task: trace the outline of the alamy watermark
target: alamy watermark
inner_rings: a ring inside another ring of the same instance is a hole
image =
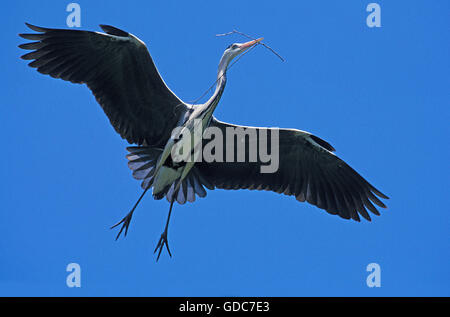
[[[66,277],[66,283],[67,287],[71,288],[75,287],[80,288],[81,286],[81,268],[79,264],[77,263],[69,263],[66,268],[66,271],[71,273]]]
[[[366,10],[366,11],[371,13],[367,16],[366,21],[367,26],[371,28],[376,27],[378,28],[381,27],[381,8],[379,4],[377,3],[371,3],[367,5]]]
[[[233,126],[226,127],[225,131],[215,126],[206,127],[203,132],[202,124],[202,120],[195,119],[190,129],[185,126],[175,128],[172,133],[172,139],[176,141],[171,150],[171,154],[173,162],[237,162],[260,163],[260,173],[273,173],[277,171],[279,167],[279,128],[260,128]]]
[[[377,263],[371,263],[367,265],[366,270],[368,272],[372,272],[367,276],[366,281],[366,285],[371,288],[376,287],[378,288],[381,287],[381,268],[379,264]]]
[[[71,13],[67,16],[66,21],[66,25],[69,27],[81,27],[81,8],[79,4],[77,3],[69,3],[66,8],[66,11]]]

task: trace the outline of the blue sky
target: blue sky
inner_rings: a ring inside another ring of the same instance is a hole
[[[16,46],[24,41],[16,35],[26,31],[24,22],[51,27],[65,28],[67,1],[15,1],[2,4],[2,106],[0,110],[0,131],[3,138],[0,165],[1,188],[0,193],[0,295],[79,296],[411,296],[450,295],[449,252],[449,90],[449,1],[380,1],[382,28],[367,28],[366,21],[368,1],[320,1],[199,2],[165,1],[156,2],[80,1],[82,29],[99,30],[98,24],[110,24],[129,31],[145,41],[163,77],[172,90],[185,101],[193,101],[215,81],[217,64],[223,51],[230,43],[244,41],[239,37],[214,37],[235,28],[257,37],[261,36],[287,60],[284,64],[267,50],[258,47],[245,56],[229,71],[227,87],[215,115],[221,120],[238,124],[297,128],[311,132],[330,142],[340,156],[389,197],[388,209],[370,223],[347,221],[289,197],[267,192],[231,191],[215,190],[193,204],[175,205],[169,233],[172,259],[164,252],[156,264],[153,250],[163,228],[168,210],[167,202],[146,197],[137,209],[127,238],[113,241],[117,232],[108,228],[126,214],[142,191],[126,165],[126,142],[116,134],[88,89],[38,74],[18,58],[24,53]],[[66,283],[66,265],[72,262],[81,265],[81,288],[67,288]],[[366,287],[366,266],[373,261],[381,266],[381,288]]]

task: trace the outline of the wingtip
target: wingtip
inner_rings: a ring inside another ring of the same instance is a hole
[[[25,25],[32,30],[38,32],[42,33],[48,31],[48,29],[43,27],[41,27],[31,24],[27,22],[25,22]]]
[[[372,222],[372,219],[369,214],[370,213],[364,214],[360,212],[358,213],[368,222]]]
[[[374,187],[372,185],[372,191],[376,193],[376,195],[384,199],[391,199],[386,195],[384,194]]]

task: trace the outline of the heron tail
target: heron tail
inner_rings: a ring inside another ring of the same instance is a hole
[[[153,195],[155,199],[161,199],[166,197],[169,202],[176,200],[179,204],[183,204],[187,201],[191,202],[195,201],[195,196],[202,197],[206,197],[206,191],[204,187],[211,189],[215,189],[201,174],[194,166],[186,177],[182,181],[178,191],[175,191],[175,187],[179,181],[179,179],[176,180],[157,193]],[[157,162],[163,151],[162,149],[146,147],[144,146],[133,146],[126,149],[130,152],[126,157],[129,160],[128,165],[132,171],[134,179],[142,180],[141,186],[144,190],[152,187],[156,169]]]

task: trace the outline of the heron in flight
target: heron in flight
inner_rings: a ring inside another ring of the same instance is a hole
[[[25,60],[31,60],[29,65],[41,73],[75,83],[86,84],[108,117],[116,132],[134,146],[128,147],[128,164],[135,178],[142,181],[143,192],[130,212],[114,226],[122,225],[116,239],[123,232],[126,236],[135,208],[150,188],[155,199],[167,198],[170,204],[166,225],[154,251],[158,260],[164,245],[171,256],[168,244],[168,227],[174,202],[181,204],[194,201],[196,197],[206,197],[206,189],[234,189],[267,190],[295,197],[300,202],[306,201],[330,213],[348,219],[359,221],[361,216],[370,221],[369,211],[376,215],[380,213],[374,205],[387,208],[380,198],[389,199],[342,160],[333,153],[335,149],[327,142],[309,132],[293,129],[278,129],[278,144],[275,150],[279,152],[279,165],[276,171],[269,173],[261,173],[260,168],[264,162],[259,158],[249,161],[252,138],[238,140],[245,146],[245,161],[175,161],[172,157],[172,152],[177,140],[174,129],[193,131],[195,122],[201,121],[201,129],[214,128],[226,134],[227,129],[242,129],[260,135],[265,128],[239,126],[220,121],[213,116],[226,84],[228,67],[233,59],[259,43],[263,39],[257,39],[244,43],[235,43],[226,48],[220,60],[217,75],[216,87],[211,97],[203,104],[190,104],[182,101],[169,89],[161,77],[144,43],[132,34],[108,25],[99,25],[104,32],[45,28],[25,24],[36,33],[20,34],[22,38],[33,41],[21,44],[20,48],[33,51],[21,56]],[[233,149],[225,146],[223,156]]]

